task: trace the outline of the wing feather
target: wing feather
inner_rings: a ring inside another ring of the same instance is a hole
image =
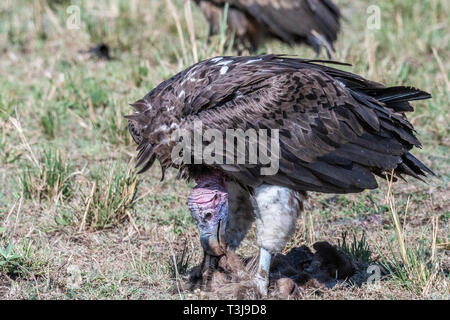
[[[415,145],[420,145],[408,121],[391,107],[391,103],[405,102],[408,98],[422,95],[406,89],[401,94],[403,87],[393,90],[382,90],[381,86],[357,77],[351,80],[348,74],[333,70],[331,73],[339,74],[347,84],[343,83],[327,73],[328,67],[318,68],[316,66],[296,69],[298,60],[292,59],[294,70],[288,68],[285,64],[289,58],[279,58],[272,56],[266,60],[282,59],[278,65],[265,65],[264,71],[254,74],[255,79],[239,79],[241,75],[249,76],[246,72],[238,73],[240,66],[236,66],[235,78],[231,79],[226,77],[215,81],[214,89],[224,86],[220,92],[210,92],[200,93],[202,101],[202,108],[193,108],[183,128],[187,128],[196,120],[201,120],[206,129],[211,128],[218,129],[225,134],[226,129],[279,129],[281,154],[278,173],[273,176],[262,176],[259,172],[263,165],[236,164],[220,165],[221,170],[252,185],[263,182],[282,185],[298,190],[309,190],[327,192],[354,192],[378,187],[373,174],[390,171],[397,168],[400,172],[415,176],[424,174],[426,167],[414,166],[415,161],[406,154]],[[355,87],[372,86],[380,100],[369,95],[369,91],[349,89],[348,85]],[[245,149],[247,160],[249,147]]]
[[[266,165],[261,162],[237,164],[236,146],[233,150],[216,150],[221,159],[234,159],[231,164],[208,164],[234,178],[244,185],[253,186],[265,183],[282,185],[300,191],[314,191],[340,193],[354,192],[378,187],[374,175],[382,176],[394,170],[396,175],[406,174],[416,178],[434,173],[408,152],[415,146],[420,146],[419,140],[415,137],[413,128],[402,112],[413,110],[407,101],[429,98],[429,94],[410,87],[386,87],[345,71],[299,59],[273,55],[254,57],[218,57],[200,62],[163,83],[133,105],[138,112],[128,117],[132,133],[139,144],[138,165],[143,166],[141,171],[147,170],[157,158],[164,169],[170,166],[170,149],[168,135],[171,121],[178,128],[194,132],[194,122],[201,121],[204,129],[217,129],[225,135],[228,129],[279,130],[280,144],[279,171],[274,175],[262,175],[261,170]],[[194,170],[198,165],[180,164],[179,169]],[[245,159],[249,159],[248,154],[250,149],[248,145],[244,149]],[[229,67],[225,72],[221,71],[224,65]]]

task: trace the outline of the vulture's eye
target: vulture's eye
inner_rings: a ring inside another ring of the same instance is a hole
[[[204,219],[208,220],[211,219],[212,215],[213,214],[209,211],[205,213],[204,218]]]

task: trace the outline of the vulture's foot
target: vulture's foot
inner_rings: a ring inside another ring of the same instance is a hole
[[[269,272],[271,260],[271,256],[270,252],[263,248],[261,248],[260,253],[258,267],[254,280],[253,280],[259,293],[264,297],[268,295],[269,276]]]

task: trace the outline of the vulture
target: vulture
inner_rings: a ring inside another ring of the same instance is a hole
[[[209,24],[209,35],[217,34],[224,11],[225,4],[229,4],[227,19],[227,23],[231,31],[235,33],[236,39],[252,52],[256,51],[259,43],[268,36],[277,38],[291,45],[300,42],[308,44],[319,54],[321,46],[325,48],[329,56],[334,52],[333,44],[337,39],[340,28],[340,22],[341,14],[339,8],[330,0],[195,0],[203,12]]]
[[[127,117],[129,130],[138,147],[136,165],[143,173],[158,160],[164,173],[170,167],[177,169],[179,178],[195,181],[196,185],[189,194],[187,201],[189,210],[197,226],[204,255],[202,264],[203,276],[217,266],[220,257],[238,247],[252,223],[256,222],[257,244],[260,249],[258,266],[254,281],[261,294],[267,294],[271,257],[282,249],[292,234],[307,191],[342,194],[377,188],[376,176],[395,179],[410,176],[419,179],[434,173],[409,152],[414,147],[421,147],[412,125],[405,116],[405,112],[414,111],[409,101],[431,98],[430,94],[413,87],[399,86],[388,87],[343,70],[331,67],[322,60],[308,60],[280,55],[261,55],[257,56],[222,56],[208,59],[195,64],[158,85],[141,99],[131,104],[135,112]]]

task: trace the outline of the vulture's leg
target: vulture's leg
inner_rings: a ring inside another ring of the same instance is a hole
[[[207,290],[208,288],[208,284],[211,279],[213,272],[217,269],[220,257],[211,255],[205,252],[204,253],[204,257],[202,263],[201,270],[202,274],[201,276],[202,284],[202,288]]]
[[[257,232],[257,243],[260,248],[260,253],[258,269],[254,280],[258,289],[262,295],[267,295],[269,280],[269,274],[271,255],[280,251],[285,245],[294,231],[295,231],[296,219],[302,208],[300,194],[287,188],[278,186],[263,184],[255,189],[254,205],[255,207]]]
[[[326,40],[326,38],[322,35],[314,31],[307,37],[307,41],[309,44],[314,50],[316,54],[316,56],[319,56],[322,47],[324,47],[326,51],[328,58],[328,59],[332,59],[335,60],[336,58],[335,53],[335,49],[333,46],[333,44]]]
[[[215,33],[215,22],[212,18],[208,20],[209,24],[209,28],[207,37],[206,42],[207,40],[207,44],[209,44],[211,43],[211,39],[212,37]]]
[[[266,296],[268,292],[269,280],[269,273],[271,261],[271,253],[263,247],[261,247],[260,250],[258,266],[257,271],[255,275],[254,281],[258,291],[264,296]]]

